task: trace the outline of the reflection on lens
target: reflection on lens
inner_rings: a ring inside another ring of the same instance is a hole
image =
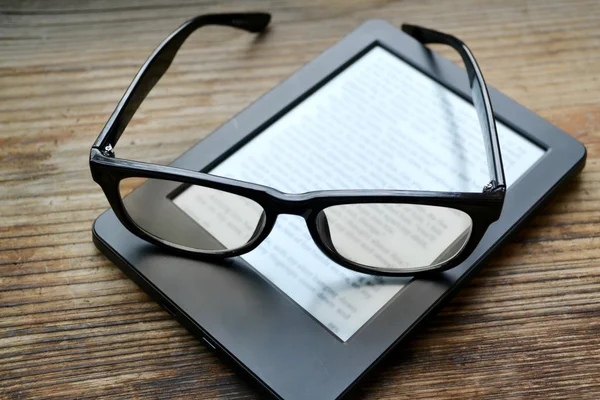
[[[140,182],[139,178],[128,178],[120,181],[120,190],[126,212],[134,223],[144,231],[168,243],[210,253],[216,253],[237,249],[246,245],[259,235],[265,223],[265,215],[261,206],[253,200],[231,193],[204,187],[154,179],[147,179],[145,185],[134,191],[129,196],[124,197]]]
[[[432,269],[453,259],[459,255],[468,241],[472,230],[472,221],[469,215],[459,210],[434,206],[407,204],[374,203],[370,204],[349,204],[329,207],[320,212],[317,218],[317,227],[321,238],[327,246],[349,261],[373,268],[387,270],[391,272],[414,271],[422,271]]]

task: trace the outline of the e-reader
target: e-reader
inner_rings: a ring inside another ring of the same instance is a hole
[[[345,396],[386,353],[399,344],[421,321],[441,306],[562,183],[582,168],[587,154],[581,143],[494,89],[489,88],[496,119],[508,187],[502,216],[488,230],[474,253],[462,265],[425,279],[376,277],[348,270],[332,262],[316,248],[301,217],[281,215],[269,237],[254,251],[226,262],[214,263],[178,256],[145,242],[124,229],[110,209],[100,216],[93,226],[94,242],[101,251],[196,336],[272,396],[287,399],[337,399]],[[174,161],[174,166],[266,185],[288,193],[335,189],[389,189],[453,191],[481,191],[487,176],[484,146],[465,71],[425,47],[385,21],[375,20],[366,22]],[[173,203],[169,210],[199,223],[211,223],[210,218],[198,206],[194,187],[166,185],[144,195],[166,196]],[[428,240],[424,234],[414,240]]]

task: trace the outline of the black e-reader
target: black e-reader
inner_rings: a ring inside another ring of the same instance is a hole
[[[474,253],[461,265],[427,279],[385,278],[361,274],[341,267],[318,252],[300,216],[280,216],[270,236],[256,250],[225,263],[212,263],[175,255],[135,237],[121,225],[110,209],[94,222],[93,237],[98,248],[183,325],[272,396],[285,399],[337,399],[345,396],[387,352],[396,346],[426,317],[439,308],[550,195],[584,166],[586,151],[581,143],[494,89],[489,88],[495,114],[508,185],[505,203],[500,219],[491,225]],[[173,166],[259,183],[290,193],[329,189],[377,189],[481,191],[487,176],[484,146],[465,71],[433,52],[385,21],[373,20],[363,24],[174,161]],[[171,206],[163,212],[199,219],[192,188],[157,185],[149,195],[169,197]]]

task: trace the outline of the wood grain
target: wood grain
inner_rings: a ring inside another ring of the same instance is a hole
[[[384,363],[362,387],[359,398],[403,399],[408,398],[600,398],[600,65],[600,2],[594,0],[532,1],[508,0],[478,1],[379,0],[235,1],[223,3],[205,0],[166,0],[46,1],[17,0],[0,3],[0,399],[49,398],[203,398],[254,399],[258,395],[175,322],[92,246],[90,224],[108,206],[102,192],[90,177],[87,161],[91,144],[142,62],[159,42],[186,19],[199,13],[240,10],[267,10],[274,14],[273,28],[260,40],[230,29],[208,28],[188,41],[169,72],[145,102],[119,144],[119,156],[166,164],[171,160],[365,20],[380,17],[396,24],[407,21],[450,32],[464,39],[474,51],[489,83],[585,143],[589,152],[586,169],[526,225],[489,265],[461,291],[457,298]]]

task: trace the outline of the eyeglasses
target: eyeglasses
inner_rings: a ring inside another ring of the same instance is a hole
[[[423,44],[447,44],[459,52],[467,72],[473,101],[484,137],[490,180],[481,193],[388,190],[341,190],[319,191],[297,194],[284,193],[270,187],[170,166],[164,166],[116,158],[114,148],[127,125],[146,96],[168,68],[182,44],[191,33],[205,25],[229,26],[251,32],[263,32],[270,21],[270,15],[265,13],[203,15],[189,20],[165,39],[142,66],[92,147],[90,155],[90,166],[93,178],[102,188],[117,217],[128,230],[146,241],[182,254],[209,260],[217,260],[242,255],[254,249],[268,236],[279,214],[289,214],[303,217],[313,240],[323,253],[341,266],[363,273],[386,276],[411,276],[446,270],[463,262],[473,251],[491,223],[499,218],[504,201],[506,187],[499,143],[490,98],[481,72],[471,52],[463,42],[453,36],[412,25],[403,25],[402,30]],[[154,186],[166,183],[176,192],[193,187],[198,216],[176,223],[169,223],[161,216],[166,204],[174,199],[152,191]],[[411,230],[402,221],[422,221],[418,229],[437,229],[441,226],[452,227],[453,235],[443,235],[442,251],[432,251],[414,244]],[[129,197],[124,194],[132,183],[145,179],[145,191],[136,190]],[[381,229],[370,229],[374,225]]]

